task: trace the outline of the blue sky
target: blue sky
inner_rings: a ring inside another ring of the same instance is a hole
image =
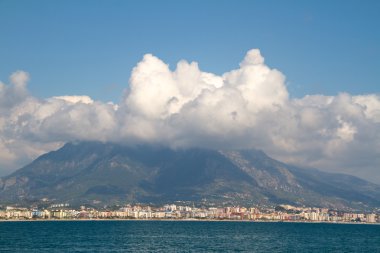
[[[301,97],[307,94],[335,95],[340,92],[356,94],[378,93],[380,85],[380,1],[172,1],[40,1],[0,0],[0,81],[7,82],[10,74],[17,70],[27,71],[31,76],[28,88],[34,96],[44,98],[59,95],[88,95],[97,100],[119,102],[123,89],[127,87],[131,71],[144,54],[153,53],[174,68],[179,59],[198,62],[202,70],[219,74],[236,68],[246,52],[252,48],[259,48],[269,66],[278,69],[286,75],[288,89],[292,97]]]
[[[58,148],[68,141],[86,140],[128,143],[158,143],[172,147],[187,147],[192,146],[221,149],[259,148],[278,160],[297,165],[356,175],[380,184],[380,14],[380,1],[352,1],[346,0],[324,1],[238,1],[208,0],[177,1],[15,0],[0,0],[0,175],[17,169],[44,153]],[[199,62],[200,71],[195,64],[180,63],[175,72],[176,64],[182,59]],[[123,95],[127,87],[129,92]]]

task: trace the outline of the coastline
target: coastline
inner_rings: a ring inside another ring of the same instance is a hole
[[[227,220],[207,219],[122,219],[118,218],[112,219],[94,218],[96,219],[87,218],[82,219],[0,219],[0,223],[5,222],[60,222],[60,221],[64,222],[68,222],[82,221],[86,222],[91,221],[95,222],[110,221],[116,221],[114,222],[121,221],[145,221],[149,222],[150,221],[155,222],[153,221],[176,222],[229,222],[250,223],[283,223],[316,224],[337,224],[360,225],[380,225],[380,223],[351,222],[333,221],[335,222],[323,221],[300,221],[278,220],[231,220],[225,219]]]

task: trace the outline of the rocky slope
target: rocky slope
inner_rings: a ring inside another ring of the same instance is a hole
[[[194,149],[173,150],[168,148],[155,146],[138,146],[130,147],[109,143],[89,142],[67,143],[60,149],[43,155],[28,165],[9,175],[0,179],[0,203],[14,203],[48,201],[54,202],[87,203],[101,205],[130,202],[161,203],[172,201],[205,201],[220,204],[288,204],[342,208],[354,208],[363,209],[380,206],[380,186],[368,182],[355,177],[341,174],[334,174],[286,165],[269,157],[263,152],[255,150],[221,151],[192,148]]]

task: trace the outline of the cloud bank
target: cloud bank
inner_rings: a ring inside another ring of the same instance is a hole
[[[187,147],[199,147],[225,149],[258,148],[281,160],[306,167],[315,167],[325,170],[356,175],[380,183],[380,96],[376,94],[353,96],[344,92],[335,96],[309,95],[302,98],[290,99],[285,83],[285,77],[280,71],[267,66],[259,50],[253,49],[248,51],[239,68],[219,75],[201,71],[196,62],[180,61],[173,72],[161,59],[149,54],[145,55],[132,72],[129,85],[119,104],[94,101],[88,96],[58,96],[45,99],[39,99],[30,95],[27,89],[29,74],[19,70],[10,76],[9,84],[0,83],[0,168],[13,169],[35,158],[42,153],[57,148],[66,142],[77,140],[91,140],[130,143],[154,143],[166,145],[176,148]]]

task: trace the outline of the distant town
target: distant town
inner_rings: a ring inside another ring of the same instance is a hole
[[[128,204],[124,206],[115,208],[98,210],[91,207],[81,206],[77,209],[71,208],[69,204],[54,204],[44,209],[7,206],[0,208],[0,220],[87,220],[120,219],[131,220],[135,219],[144,220],[222,220],[245,221],[309,222],[355,223],[380,223],[380,215],[377,213],[359,213],[330,210],[327,208],[297,207],[289,205],[279,205],[274,208],[230,206],[232,207],[200,207],[171,204],[155,207],[147,205],[132,205]]]

